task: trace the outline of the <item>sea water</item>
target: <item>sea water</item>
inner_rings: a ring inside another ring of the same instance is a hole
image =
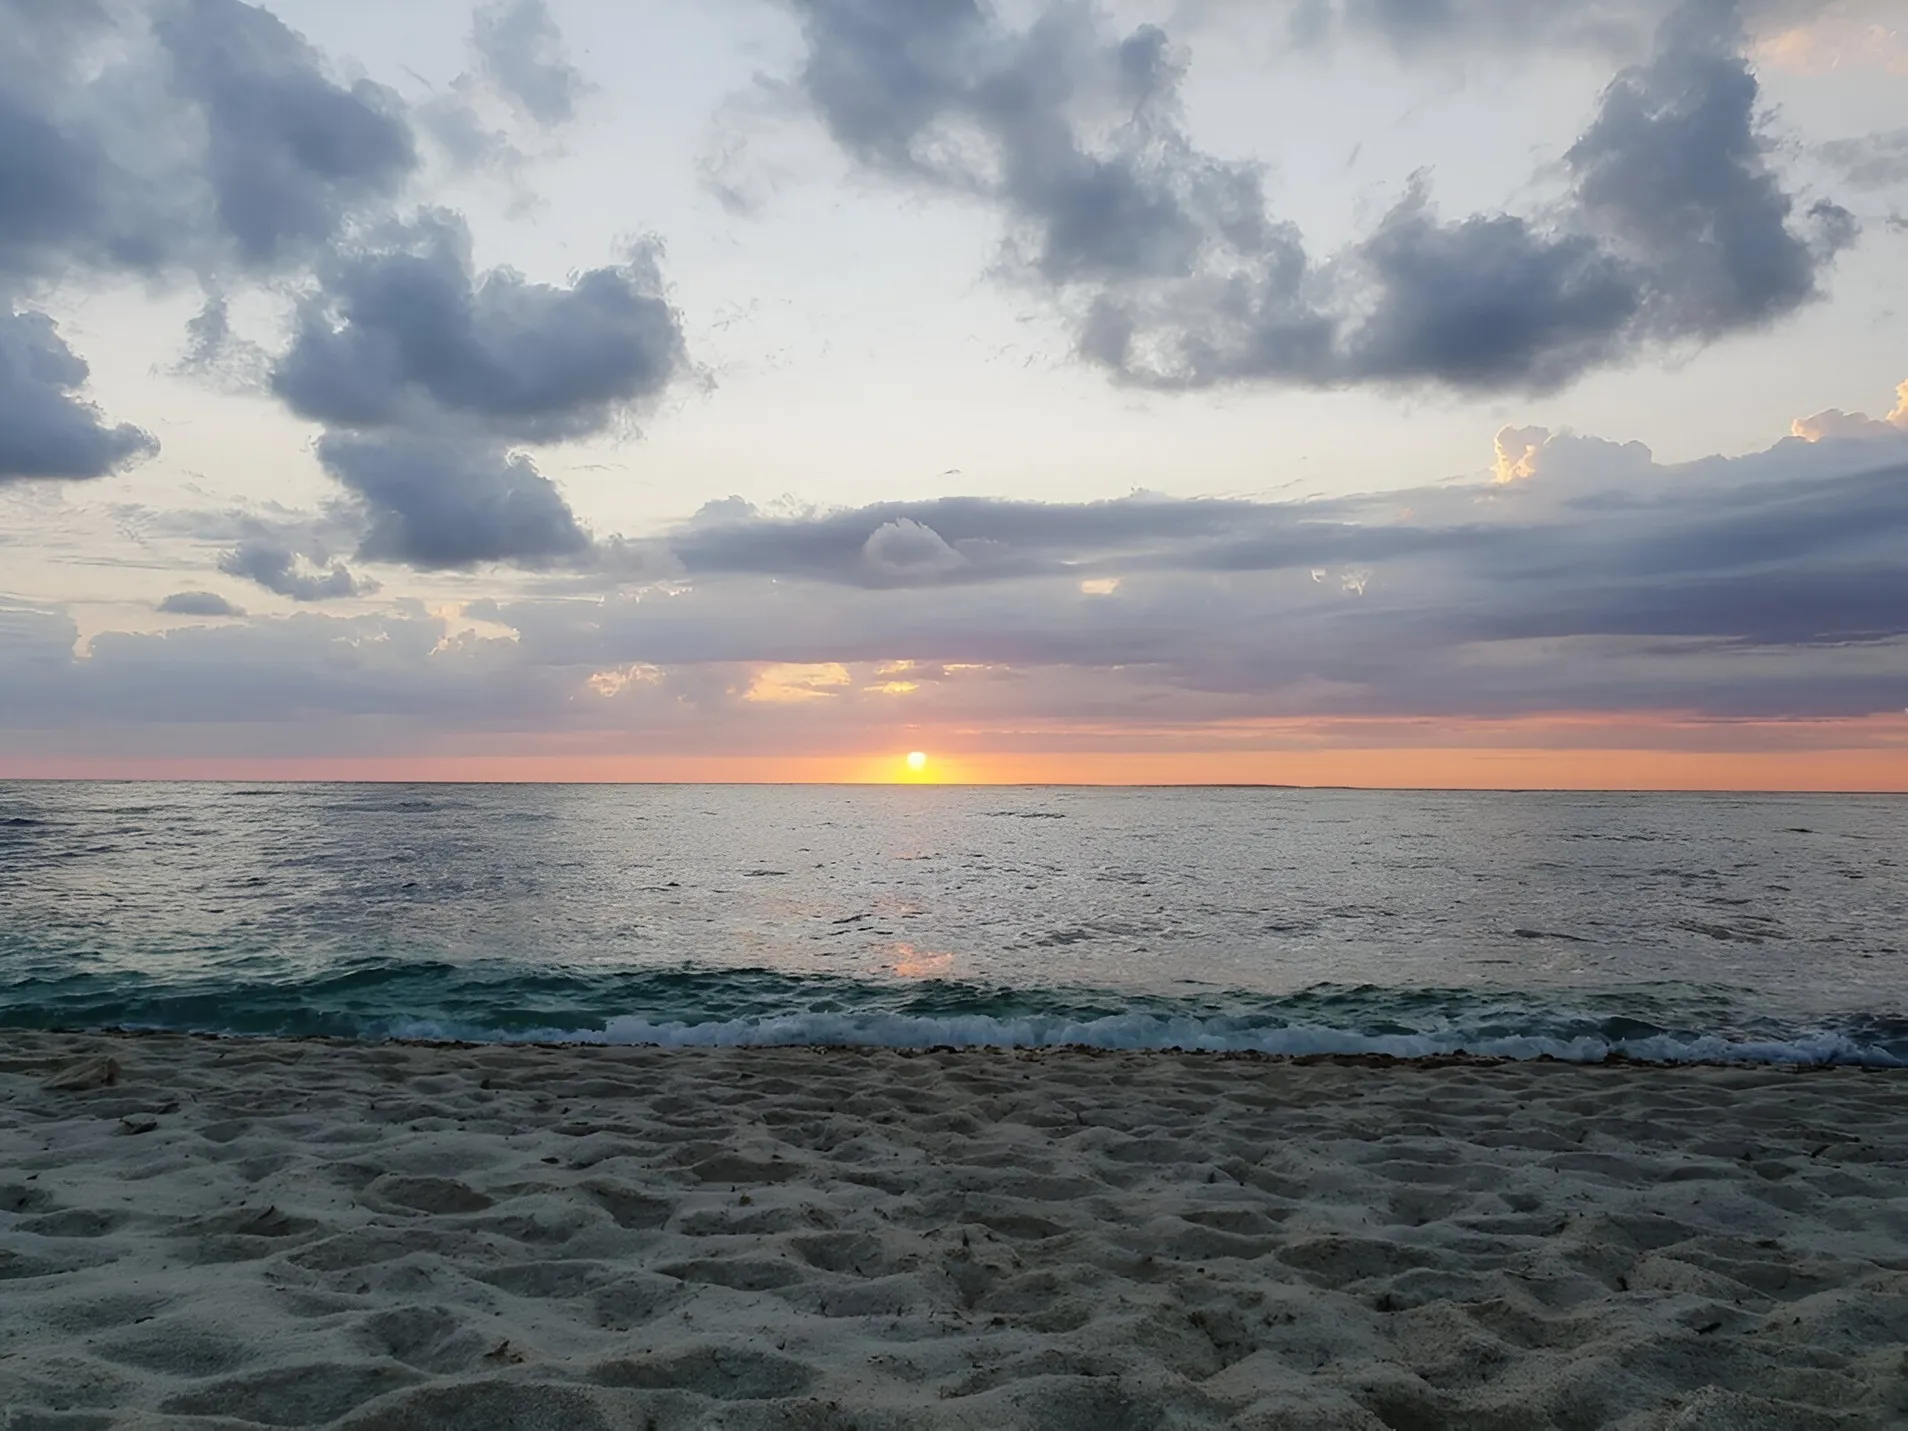
[[[1893,797],[1377,792],[1273,789],[0,783],[0,1027],[173,1029],[232,1034],[671,1044],[1095,1045],[1302,1053],[1441,1054],[1908,1065],[1908,800]]]

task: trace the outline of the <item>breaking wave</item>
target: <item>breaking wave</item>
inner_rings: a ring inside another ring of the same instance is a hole
[[[772,1046],[1094,1048],[1418,1059],[1458,1054],[1519,1059],[1908,1067],[1908,1017],[1840,1016],[1804,1020],[1758,1014],[1751,990],[1667,983],[1591,990],[1414,989],[1324,985],[1277,997],[1206,989],[1178,998],[1088,989],[995,988],[949,980],[881,981],[744,969],[558,970],[527,974],[522,967],[366,960],[300,979],[170,981],[122,972],[30,977],[0,988],[0,1027],[151,1029],[226,1035],[700,1047]]]

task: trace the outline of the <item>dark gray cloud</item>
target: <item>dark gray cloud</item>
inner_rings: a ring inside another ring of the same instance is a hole
[[[1908,127],[1824,144],[1819,151],[1823,159],[1841,172],[1850,184],[1867,189],[1882,189],[1908,184]]]
[[[19,96],[0,90],[0,274],[33,273],[52,266],[63,248],[76,242],[98,253],[110,252],[122,242],[124,235],[99,232],[106,219],[96,187],[96,171],[104,161],[88,144],[65,133],[50,120],[27,109]]]
[[[448,415],[516,440],[549,441],[600,432],[636,401],[659,394],[686,363],[679,317],[661,294],[661,281],[651,254],[640,252],[623,266],[585,271],[564,287],[533,283],[506,269],[473,273],[468,230],[456,215],[436,210],[385,235],[385,241],[340,252],[321,269],[322,288],[301,309],[295,338],[274,369],[271,386],[294,412],[334,426],[372,431]]]
[[[509,442],[545,443],[603,432],[660,391],[686,366],[681,326],[648,248],[553,287],[504,269],[475,272],[463,218],[439,209],[400,222],[396,210],[419,166],[417,125],[470,116],[457,106],[420,117],[382,85],[337,79],[324,57],[268,10],[236,0],[159,0],[129,9],[0,0],[32,53],[0,55],[0,302],[54,279],[133,270],[154,282],[196,280],[208,293],[177,370],[241,387],[267,381],[289,409],[326,426],[319,455],[357,503],[362,558],[435,568],[513,561],[539,566],[575,558],[590,542],[556,489]],[[154,449],[147,434],[108,422],[78,393],[87,368],[32,311],[0,326],[0,476],[96,476]],[[569,117],[582,86],[542,3],[509,0],[477,12],[473,37],[491,83],[536,119],[551,124]],[[301,602],[361,594],[374,588],[332,555],[267,536],[251,536],[225,557],[226,570]],[[226,289],[267,278],[303,286],[293,340],[274,361],[232,330]]]
[[[301,603],[370,595],[379,589],[376,582],[352,572],[343,562],[333,559],[328,561],[322,553],[314,559],[311,555],[266,537],[248,538],[218,560],[219,569],[226,574],[254,582],[268,590]]]
[[[1794,203],[1767,164],[1766,142],[1756,129],[1757,80],[1730,43],[1739,40],[1723,6],[1687,6],[1666,22],[1660,53],[1648,65],[1625,71],[1606,91],[1595,121],[1565,156],[1582,218],[1646,274],[1638,289],[1645,327],[1666,337],[1710,339],[1777,318],[1816,296],[1819,264],[1854,240],[1854,221],[1847,211],[1825,201],[1810,207],[1801,233],[1790,224]]]
[[[1485,43],[1492,48],[1574,45],[1620,53],[1639,47],[1674,0],[1477,0],[1297,0],[1290,7],[1286,22],[1291,39],[1303,48],[1328,44],[1349,35],[1376,34],[1403,56],[1421,55],[1425,50]]]
[[[0,312],[0,485],[15,479],[52,478],[97,478],[157,449],[151,435],[130,425],[113,425],[78,394],[88,377],[88,365],[61,338],[54,323],[41,312]]]
[[[449,435],[405,432],[358,435],[333,432],[321,438],[317,451],[323,466],[361,500],[369,527],[359,547],[360,557],[429,569],[463,568],[486,563],[512,563],[536,567],[583,560],[592,543],[557,489],[526,454],[511,452],[492,442]]]
[[[1379,38],[1403,59],[1496,56],[1523,49],[1579,49],[1630,60],[1645,52],[1658,25],[1685,5],[1685,0],[1289,0],[1282,17],[1289,39],[1300,48],[1313,48],[1367,36]],[[1802,24],[1832,7],[1837,0],[1730,0],[1713,5],[1763,29]]]
[[[1176,100],[1182,61],[1158,26],[1144,26],[1119,41],[1104,38],[1083,6],[1053,6],[1025,31],[1010,31],[978,0],[883,5],[864,0],[796,0],[809,49],[800,85],[838,144],[866,165],[996,200],[1011,219],[1010,256],[1024,270],[1052,284],[1183,277],[1216,242],[1304,264],[1292,231],[1267,219],[1258,166],[1215,159],[1194,149],[1182,131]],[[1087,142],[1087,118],[1116,119],[1120,131],[1098,150]]]
[[[179,615],[205,617],[243,617],[245,611],[217,593],[202,591],[183,591],[168,595],[156,607],[162,613]]]
[[[1817,444],[1790,439],[1758,457],[1672,469],[1656,466],[1641,447],[1539,432],[1529,479],[1501,484],[1446,487],[1322,501],[1271,502],[1138,496],[1107,503],[1041,503],[973,498],[897,503],[793,517],[767,516],[726,503],[662,538],[678,574],[691,581],[758,578],[883,589],[1003,586],[1027,582],[1290,572],[1336,591],[1357,571],[1440,573],[1439,581],[1494,591],[1508,621],[1555,620],[1561,634],[1638,634],[1635,616],[1610,629],[1596,625],[1619,591],[1643,613],[1659,607],[1657,634],[1685,635],[1675,590],[1714,590],[1716,582],[1829,576],[1822,590],[1859,591],[1844,575],[1884,568],[1908,531],[1908,434]],[[1736,628],[1708,633],[1788,642],[1813,621],[1811,640],[1908,631],[1908,612],[1876,585],[1862,622],[1846,625],[1847,604],[1817,611],[1798,603],[1780,630],[1746,626],[1764,602],[1744,604]]]
[[[62,275],[76,265],[151,271],[175,249],[177,229],[190,226],[165,183],[148,182],[139,173],[145,156],[126,152],[151,134],[127,136],[117,110],[158,88],[154,56],[144,53],[144,63],[109,64],[98,75],[83,61],[116,33],[98,6],[56,5],[34,0],[0,0],[0,20],[9,42],[0,48],[0,289],[15,292],[24,282]]]
[[[554,125],[570,121],[585,88],[582,76],[567,59],[559,29],[543,0],[497,0],[474,13],[472,38],[487,75],[500,91],[541,124]]]
[[[1511,484],[1429,489],[1337,506],[1321,521],[1301,503],[1225,503],[1223,523],[1201,503],[1158,503],[1159,528],[1178,537],[1148,541],[1105,504],[972,503],[966,519],[987,530],[1001,557],[952,588],[941,574],[873,583],[854,564],[854,537],[938,515],[925,504],[791,519],[726,520],[711,533],[677,534],[692,571],[699,541],[716,540],[729,558],[727,576],[694,578],[669,600],[591,609],[523,604],[496,613],[548,659],[676,663],[757,661],[870,663],[901,656],[928,663],[1120,671],[1185,692],[1225,693],[1253,709],[1353,715],[1508,714],[1548,710],[1682,709],[1713,715],[1856,715],[1899,710],[1901,652],[1908,647],[1908,578],[1897,555],[1908,534],[1908,437],[1885,449],[1870,442],[1783,443],[1756,458],[1669,468],[1638,464],[1625,446],[1547,448],[1569,464]],[[856,588],[883,585],[877,600]]]
[[[361,79],[346,87],[325,76],[319,55],[271,12],[236,0],[173,0],[160,6],[153,29],[170,61],[176,90],[203,114],[206,135],[205,166],[219,220],[248,264],[274,264],[326,244],[339,232],[348,214],[389,201],[405,183],[418,162],[414,138],[401,101],[390,90]]]
[[[301,263],[325,248],[353,218],[386,208],[408,182],[418,162],[409,117],[396,95],[365,80],[345,85],[329,77],[322,56],[269,11],[234,0],[164,0],[125,11],[0,0],[0,8],[28,39],[25,55],[0,66],[0,282],[63,277],[83,271],[134,271],[149,277]]]
[[[104,0],[0,0],[0,14],[4,14],[10,27],[11,43],[6,61],[0,61],[0,67],[15,67],[42,74],[64,71],[74,49],[86,35],[109,22]]]
[[[1686,710],[1713,716],[1862,715],[1899,709],[1901,654],[1908,649],[1908,591],[1898,553],[1908,534],[1908,433],[1812,443],[1791,438],[1753,457],[1659,467],[1640,446],[1532,431],[1506,435],[1524,457],[1522,479],[1317,502],[1137,498],[1089,504],[955,499],[776,517],[725,500],[665,538],[680,587],[668,599],[605,604],[521,603],[493,611],[543,660],[564,664],[846,663],[859,669],[904,656],[919,664],[901,678],[925,683],[936,666],[1039,671],[1038,688],[1072,690],[1059,707],[1078,718],[1081,681],[1141,722],[1223,706],[1233,715],[1514,715],[1536,711]],[[1000,718],[1010,723],[1028,714],[1033,692],[1001,695]]]
[[[1085,6],[1053,7],[1023,31],[1008,27],[980,0],[882,6],[865,0],[795,0],[808,46],[799,86],[839,146],[868,167],[991,202],[1007,219],[1006,270],[1049,292],[1078,319],[1079,354],[1124,382],[1169,389],[1258,381],[1314,386],[1433,383],[1469,391],[1548,390],[1661,342],[1704,341],[1768,323],[1816,297],[1819,270],[1855,237],[1848,211],[1820,202],[1799,217],[1773,171],[1755,107],[1758,90],[1726,0],[1687,0],[1662,23],[1652,61],[1619,74],[1567,161],[1572,193],[1546,223],[1500,213],[1444,221],[1418,187],[1368,239],[1320,264],[1269,207],[1257,165],[1206,154],[1189,138],[1178,103],[1183,60],[1156,26],[1108,39]],[[1394,21],[1420,10],[1425,25],[1457,25],[1455,9],[1397,6]]]
[[[764,516],[728,498],[661,540],[669,558],[663,569],[690,577],[753,576],[792,578],[875,588],[989,584],[1038,577],[1078,579],[1151,571],[1264,570],[1387,559],[1429,550],[1452,550],[1478,540],[1466,523],[1436,530],[1368,524],[1370,505],[1361,499],[1269,504],[1243,499],[1178,499],[1138,493],[1125,499],[1073,504],[973,498],[945,498],[791,517]]]
[[[457,215],[434,211],[338,254],[320,270],[320,287],[301,308],[295,338],[272,370],[271,387],[293,411],[328,427],[317,448],[322,464],[361,502],[367,525],[361,557],[433,569],[511,562],[536,567],[581,561],[592,541],[553,484],[509,441],[550,442],[601,432],[665,389],[687,364],[679,316],[665,299],[652,253],[638,250],[626,264],[583,272],[563,287],[528,282],[510,270],[472,271],[469,235]]]
[[[1353,332],[1347,354],[1350,371],[1362,378],[1406,382],[1431,378],[1466,389],[1555,388],[1622,353],[1624,336],[1642,303],[1633,272],[1594,241],[1581,235],[1545,236],[1522,219],[1502,214],[1446,224],[1437,220],[1421,192],[1412,194],[1355,253],[1370,285],[1370,316]],[[1197,345],[1197,336],[1189,333],[1180,342]]]
[[[865,747],[898,719],[971,731],[1100,730],[1119,741],[1251,721],[1657,712],[1717,723],[1691,741],[1716,744],[1736,720],[1898,714],[1908,651],[1908,434],[1779,443],[1759,455],[1662,467],[1636,446],[1529,430],[1505,435],[1526,475],[1504,483],[1455,484],[1330,503],[1165,500],[1047,504],[971,499],[772,518],[725,501],[669,536],[683,559],[667,589],[470,604],[463,613],[480,629],[456,631],[419,611],[347,619],[309,615],[95,638],[81,661],[70,622],[0,609],[0,721],[16,750],[77,743],[103,718],[140,720],[141,749],[159,749],[168,723],[256,722],[250,732],[224,726],[212,754],[281,740],[288,755],[349,742],[336,716],[376,714],[382,751],[416,734],[600,736],[618,749],[728,749],[753,740]],[[794,706],[757,699],[763,662],[821,665],[779,683],[823,692]]]
[[[132,273],[156,282],[295,268],[327,249],[351,222],[394,201],[417,164],[409,120],[395,95],[364,80],[346,85],[328,76],[322,57],[269,11],[234,0],[160,0],[134,7],[0,0],[7,41],[0,62],[0,308],[4,411],[0,476],[91,477],[155,449],[150,436],[106,421],[76,393],[87,372],[29,300],[49,283],[101,274]],[[213,347],[229,346],[222,308],[209,306],[194,334],[187,364],[210,367]]]
[[[1908,534],[1908,470],[1891,445],[1897,460],[1890,465],[1836,477],[1760,483],[1722,492],[1670,493],[1626,515],[1643,529],[1622,545],[1608,544],[1596,563],[1596,574],[1607,579],[1634,577],[1660,580],[1686,574],[1771,572],[1779,568],[1848,559],[1856,563],[1850,570],[1866,570],[1884,557],[1888,546]],[[1873,619],[1886,626],[1899,620],[1880,590],[1869,604]],[[1540,566],[1525,568],[1526,578],[1545,579]]]

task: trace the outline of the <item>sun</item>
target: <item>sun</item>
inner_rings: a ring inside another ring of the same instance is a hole
[[[928,757],[923,751],[913,751],[906,756],[906,765],[910,771],[918,773],[924,771],[928,762]]]

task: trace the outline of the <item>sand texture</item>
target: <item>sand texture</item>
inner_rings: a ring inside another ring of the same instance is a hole
[[[144,1426],[996,1428],[1797,1428],[1908,1424],[1908,1077],[1879,1072],[1492,1065],[1298,1064],[1171,1054],[468,1048],[0,1034],[0,1427]]]

